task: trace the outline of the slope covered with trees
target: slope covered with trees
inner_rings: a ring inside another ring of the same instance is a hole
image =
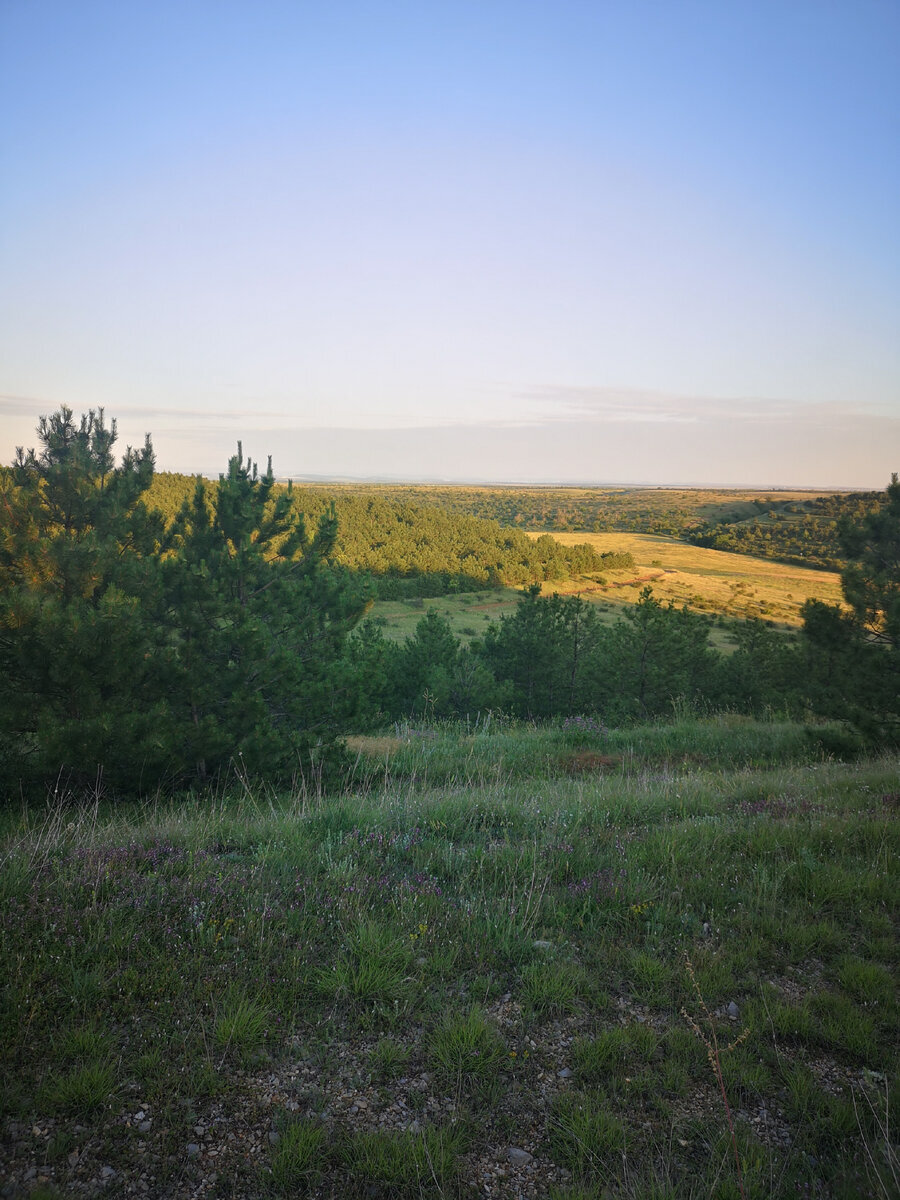
[[[563,547],[548,535],[534,541],[519,529],[503,529],[498,522],[431,504],[414,501],[391,491],[372,493],[343,488],[304,488],[294,490],[294,507],[312,521],[320,520],[333,509],[337,522],[337,535],[332,556],[334,563],[351,571],[369,573],[379,599],[443,595],[447,593],[595,575],[611,569],[633,565],[630,559],[596,553],[589,545]],[[155,477],[149,496],[170,520],[194,486],[191,477],[165,474]]]
[[[828,570],[840,570],[845,561],[838,530],[840,520],[858,521],[883,502],[882,493],[831,493],[713,489],[633,488],[481,487],[432,485],[358,485],[336,485],[329,491],[336,497],[366,497],[442,508],[449,512],[470,514],[497,521],[501,526],[547,532],[628,532],[677,537],[697,545]]]

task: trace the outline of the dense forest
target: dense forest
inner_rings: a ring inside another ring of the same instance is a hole
[[[338,532],[331,560],[336,566],[370,575],[374,594],[381,599],[428,596],[583,576],[596,579],[605,570],[634,568],[630,554],[598,554],[590,545],[564,547],[549,536],[532,539],[519,529],[505,529],[497,522],[460,510],[414,500],[391,489],[374,493],[338,488],[292,489],[292,504],[311,524],[322,520],[333,508]],[[171,522],[196,485],[192,477],[173,474],[156,474],[146,499]]]
[[[344,484],[328,488],[338,501],[363,497],[440,508],[450,512],[475,515],[507,527],[550,532],[632,532],[677,537],[697,545],[829,570],[840,570],[845,563],[839,537],[839,521],[858,520],[883,502],[883,493],[758,492],[743,490],[644,488],[507,488]]]
[[[13,792],[46,785],[62,775],[79,785],[127,791],[207,780],[228,767],[274,780],[339,764],[341,735],[404,716],[472,716],[492,709],[535,720],[587,715],[604,722],[646,721],[678,706],[755,713],[765,710],[841,717],[858,734],[881,744],[900,736],[900,486],[895,477],[879,506],[837,526],[849,565],[842,576],[848,611],[818,602],[807,603],[802,637],[793,641],[754,621],[742,626],[736,651],[727,657],[710,648],[710,617],[659,603],[650,590],[611,627],[579,597],[544,596],[535,582],[524,588],[516,610],[464,647],[443,618],[430,611],[403,645],[388,641],[378,623],[362,620],[373,598],[372,579],[484,579],[599,567],[596,557],[559,554],[552,539],[505,534],[497,524],[361,496],[339,508],[324,494],[303,491],[303,502],[237,453],[215,486],[196,479],[191,492],[168,476],[155,483],[152,445],[114,461],[115,428],[92,411],[79,422],[65,409],[40,423],[41,450],[21,454],[0,481],[0,781]]]

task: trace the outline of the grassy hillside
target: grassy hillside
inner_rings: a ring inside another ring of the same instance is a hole
[[[717,550],[710,550],[666,537],[632,534],[558,534],[554,535],[561,543],[588,542],[601,554],[613,548],[632,553],[637,569],[633,574],[612,573],[606,586],[583,591],[585,597],[596,597],[611,605],[634,603],[643,587],[650,583],[657,598],[704,611],[742,618],[757,617],[794,626],[800,625],[800,610],[808,598],[836,604],[842,598],[838,573],[810,569]]]
[[[841,731],[724,718],[607,732],[587,721],[545,730],[490,722],[475,729],[404,727],[383,738],[358,739],[350,790],[327,800],[302,789],[278,796],[236,785],[235,793],[135,808],[6,810],[2,835],[0,933],[3,1146],[2,1183],[7,1192],[44,1197],[70,1195],[395,1197],[733,1197],[762,1197],[895,1195],[898,1163],[889,1133],[898,1080],[896,970],[900,759],[834,762]]]
[[[740,620],[755,617],[795,629],[801,625],[800,611],[807,598],[836,603],[841,599],[839,575],[703,548],[670,538],[635,534],[556,534],[554,538],[564,544],[588,543],[599,553],[630,552],[636,567],[632,570],[604,571],[604,584],[585,578],[543,584],[544,593],[577,593],[597,606],[603,618],[610,622],[620,619],[623,607],[635,603],[644,587],[651,586],[657,599],[702,612]],[[431,598],[376,602],[371,615],[384,622],[386,635],[398,641],[413,634],[422,615],[431,608],[448,619],[455,634],[466,641],[483,634],[488,622],[513,613],[520,593],[516,589],[508,588]],[[722,650],[730,645],[728,630],[715,628],[711,632],[712,643]]]

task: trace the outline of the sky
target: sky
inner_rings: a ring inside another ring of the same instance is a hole
[[[101,406],[118,422],[121,449],[151,433],[159,469],[218,475],[237,448],[287,477],[882,489],[900,465],[900,5],[894,0],[430,0],[426,3],[283,0],[0,0],[0,463],[34,442],[37,419],[67,404],[77,413]]]

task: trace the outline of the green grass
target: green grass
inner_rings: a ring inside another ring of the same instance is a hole
[[[385,1081],[400,1075],[409,1061],[409,1049],[402,1044],[391,1038],[386,1037],[379,1040],[369,1055],[369,1068],[374,1078],[380,1081]]]
[[[555,1161],[579,1175],[597,1176],[601,1178],[613,1176],[625,1143],[625,1130],[623,1124],[602,1101],[583,1093],[569,1093],[559,1098],[551,1114],[549,1128],[549,1151]]]
[[[749,556],[698,547],[671,537],[621,532],[596,534],[556,532],[553,536],[565,546],[588,542],[600,553],[623,551],[633,554],[635,570],[606,572],[603,584],[586,578],[543,584],[543,593],[577,594],[594,605],[604,623],[619,621],[623,608],[637,603],[642,589],[650,583],[658,600],[736,622],[754,617],[791,630],[800,627],[803,604],[810,599],[841,603],[840,581],[836,573]],[[520,592],[513,587],[423,599],[377,601],[371,612],[392,641],[414,636],[416,625],[430,609],[447,619],[454,634],[466,644],[483,634],[489,622],[514,613]],[[715,625],[710,636],[717,649],[727,651],[734,645],[728,628]]]
[[[574,1012],[577,1008],[581,988],[579,974],[568,964],[556,961],[549,963],[536,963],[527,968],[522,977],[521,994],[526,1004],[538,1015],[557,1015]]]
[[[419,1134],[405,1132],[393,1133],[378,1131],[357,1133],[349,1137],[341,1150],[341,1161],[349,1176],[352,1193],[365,1196],[382,1195],[396,1198],[433,1196],[442,1197],[452,1193],[458,1172],[457,1153],[461,1137],[447,1131],[431,1127]]]
[[[432,1033],[429,1049],[430,1058],[436,1070],[450,1081],[489,1079],[505,1061],[507,1054],[506,1045],[481,1008],[476,1006],[464,1013],[451,1013],[445,1016]]]
[[[115,1072],[112,1064],[107,1061],[97,1060],[83,1063],[62,1074],[49,1073],[45,1078],[39,1096],[40,1104],[46,1111],[82,1117],[88,1117],[104,1108],[111,1097],[115,1086]]]
[[[322,1122],[296,1121],[287,1125],[280,1133],[271,1161],[271,1181],[273,1189],[279,1195],[294,1196],[316,1181],[326,1164],[327,1137]]]
[[[229,1050],[245,1055],[257,1048],[264,1040],[267,1016],[264,1006],[252,997],[240,995],[227,998],[216,1020],[214,1032],[216,1045],[224,1050]]]
[[[709,1015],[700,1022],[726,1046],[746,1027],[746,1039],[721,1060],[750,1195],[891,1195],[892,1121],[898,1077],[896,907],[900,826],[882,797],[896,790],[897,756],[841,762],[828,757],[802,727],[725,716],[594,735],[592,745],[618,763],[594,774],[571,774],[564,763],[587,735],[528,726],[423,729],[347,793],[320,800],[261,791],[109,808],[4,810],[0,870],[0,969],[7,984],[0,1005],[0,1105],[24,1133],[13,1143],[13,1183],[39,1167],[60,1195],[77,1186],[70,1156],[87,1140],[123,1186],[153,1162],[150,1193],[165,1194],[172,1176],[196,1187],[216,1152],[218,1176],[233,1194],[416,1195],[461,1195],[514,1144],[528,1149],[545,1195],[727,1195],[736,1183],[724,1108],[705,1051],[680,1012],[701,1016],[685,964],[688,954]],[[212,1131],[196,1157],[185,1157],[199,1122]],[[278,1139],[241,1140],[246,1127],[268,1127]],[[779,1136],[758,1137],[762,1112]]]
[[[428,611],[434,611],[448,621],[453,632],[465,644],[483,635],[488,623],[514,612],[520,598],[520,589],[504,588],[448,595],[435,598],[375,601],[369,616],[383,626],[385,636],[394,641],[402,641],[407,637],[415,636],[416,626]]]

